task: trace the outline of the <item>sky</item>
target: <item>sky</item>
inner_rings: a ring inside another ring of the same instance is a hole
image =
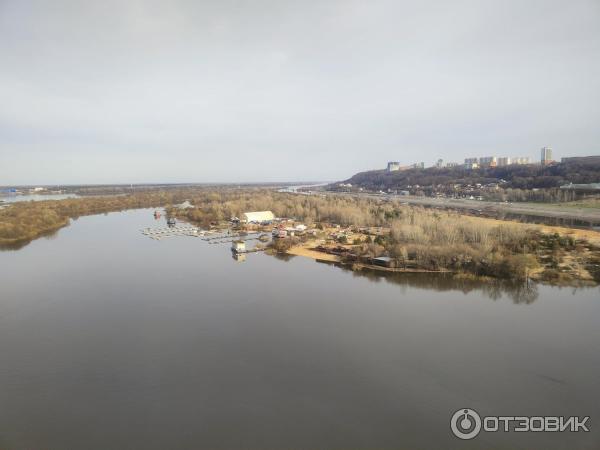
[[[438,158],[459,162],[470,156],[530,156],[538,160],[541,146],[550,145],[556,157],[600,154],[600,0],[350,1],[275,0],[143,1],[0,0],[0,185],[29,184],[340,180],[360,171],[384,168],[388,161],[434,163]]]

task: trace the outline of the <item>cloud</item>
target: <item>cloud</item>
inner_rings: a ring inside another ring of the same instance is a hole
[[[352,1],[164,2],[132,1],[77,2],[71,1],[42,2],[4,0],[0,8],[0,184],[58,182],[303,180],[344,178],[359,170],[384,166],[389,159],[409,161],[461,160],[465,155],[484,153],[536,155],[540,146],[551,144],[558,156],[590,153],[600,139],[600,61],[600,8],[595,1],[482,1],[444,2]]]

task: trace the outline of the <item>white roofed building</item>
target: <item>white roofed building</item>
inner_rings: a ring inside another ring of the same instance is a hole
[[[257,211],[255,212],[247,212],[243,214],[243,220],[249,223],[252,222],[260,223],[273,221],[275,218],[274,214],[270,211]]]
[[[192,204],[187,200],[182,203],[175,206],[179,209],[187,209],[194,208],[194,205]]]

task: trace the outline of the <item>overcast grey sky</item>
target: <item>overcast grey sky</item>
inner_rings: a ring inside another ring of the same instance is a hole
[[[460,162],[466,156],[501,155],[538,157],[540,147],[551,144],[556,156],[600,154],[600,0],[352,1],[270,1],[0,0],[0,184],[220,181],[332,180],[345,178],[358,171],[383,167],[388,160],[433,162],[439,157]]]

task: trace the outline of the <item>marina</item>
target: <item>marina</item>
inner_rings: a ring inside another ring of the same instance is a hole
[[[206,235],[209,231],[202,230],[197,227],[191,226],[169,226],[171,227],[151,228],[147,228],[140,230],[142,234],[156,240],[176,236],[181,236],[200,237]]]
[[[225,233],[221,230],[204,230],[198,227],[188,225],[186,226],[172,226],[152,228],[146,228],[139,230],[142,234],[154,240],[161,240],[167,238],[179,236],[183,236],[200,238],[204,241],[211,245],[233,243],[232,250],[236,253],[251,253],[265,250],[261,247],[256,247],[246,248],[245,242],[255,241],[264,242],[269,240],[265,238],[266,234],[262,232],[236,233],[229,231]],[[235,247],[237,243],[239,247]],[[244,244],[243,246],[238,244]]]
[[[236,261],[243,262],[246,254],[265,251],[266,247],[262,244],[271,241],[270,235],[261,231],[252,231],[248,232],[230,228],[228,229],[212,229],[206,230],[199,227],[187,224],[185,225],[177,225],[176,219],[172,217],[167,217],[167,226],[151,228],[147,227],[140,230],[141,234],[155,240],[160,240],[171,237],[182,236],[201,238],[201,240],[211,245],[226,244],[231,243],[231,248],[232,256]],[[159,220],[162,215],[161,211],[155,210],[153,214],[155,220]],[[249,217],[263,219],[263,212],[250,213],[261,217]],[[245,246],[252,241],[257,241],[261,244],[257,245]],[[272,212],[264,212],[265,217],[272,218]]]

